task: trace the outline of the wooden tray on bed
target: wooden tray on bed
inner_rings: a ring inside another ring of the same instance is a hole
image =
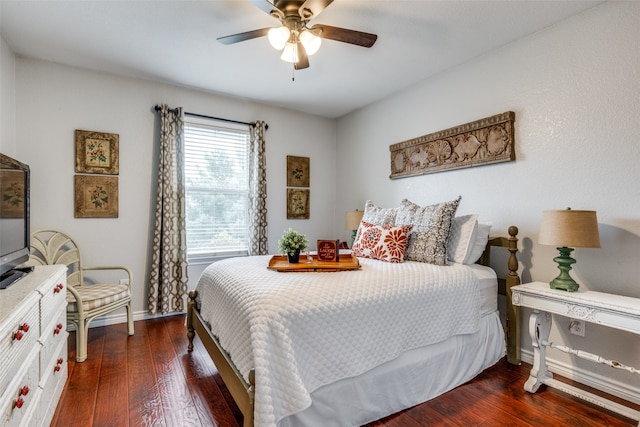
[[[300,254],[300,263],[290,264],[286,255],[274,255],[269,262],[268,269],[283,272],[331,272],[353,270],[361,269],[361,267],[357,258],[351,254],[339,254],[339,262],[327,261],[319,261],[316,255],[311,255],[313,262],[309,264],[304,254]]]

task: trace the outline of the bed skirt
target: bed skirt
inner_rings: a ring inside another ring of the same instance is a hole
[[[434,398],[472,379],[484,370],[498,362],[505,354],[505,338],[498,312],[493,312],[481,318],[479,331],[475,334],[457,335],[439,343],[409,351],[395,359],[354,378],[344,379],[317,389],[311,394],[313,403],[310,407],[303,411],[285,418],[278,423],[278,427],[292,427],[311,426],[336,427],[359,426],[371,422]],[[372,394],[370,390],[384,390],[384,393]]]

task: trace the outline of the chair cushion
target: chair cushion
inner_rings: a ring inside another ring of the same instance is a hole
[[[86,311],[92,310],[128,297],[130,297],[130,292],[127,284],[97,284],[93,285],[85,285],[73,288],[81,295],[83,309]],[[68,291],[67,296],[67,312],[78,312],[76,301],[72,293]]]

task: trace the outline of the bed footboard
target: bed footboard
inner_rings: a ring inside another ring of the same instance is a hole
[[[205,323],[197,309],[197,291],[189,291],[189,297],[187,317],[188,352],[193,351],[193,340],[197,332],[197,334],[215,365],[220,375],[236,403],[243,415],[244,420],[243,427],[253,427],[254,402],[255,382],[255,373],[253,369],[249,372],[249,383],[246,382],[243,377],[232,362],[228,354],[222,348]]]

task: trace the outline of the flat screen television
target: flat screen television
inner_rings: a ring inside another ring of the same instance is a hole
[[[30,269],[20,269],[18,266],[29,259],[30,247],[30,208],[29,204],[30,190],[30,169],[26,164],[0,153],[0,289],[6,288],[24,276]]]

